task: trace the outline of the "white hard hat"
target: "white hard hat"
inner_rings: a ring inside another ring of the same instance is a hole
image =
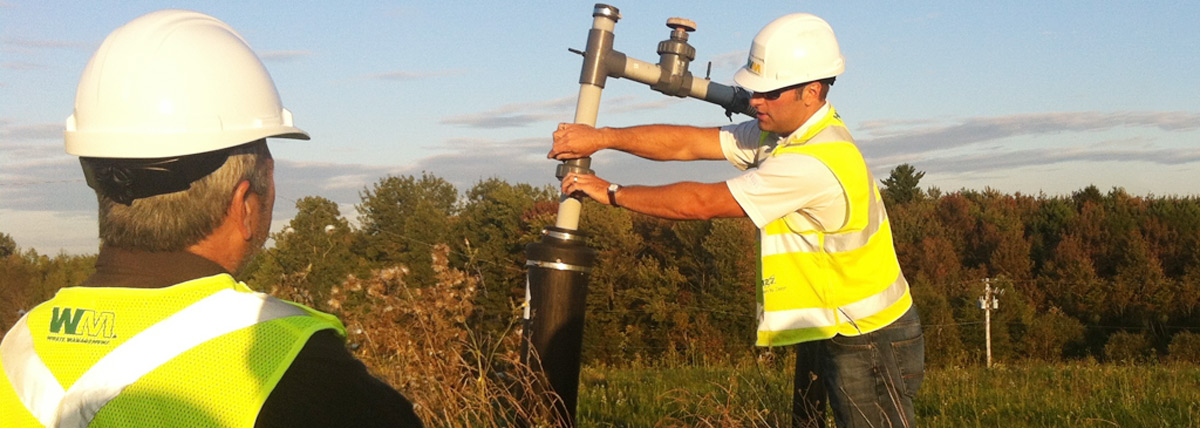
[[[753,40],[746,65],[737,71],[733,79],[738,85],[754,92],[767,92],[802,83],[834,77],[842,73],[845,68],[845,62],[833,31],[828,23],[815,15],[803,13],[794,13],[775,19],[760,31]]]
[[[185,10],[162,10],[139,17],[112,32],[105,40],[84,69],[77,91],[73,114],[66,120],[65,145],[67,153],[85,157],[138,159],[181,156],[223,149],[269,137],[308,139],[307,133],[293,126],[291,112],[283,108],[277,91],[266,69],[242,37],[228,25],[208,15]]]

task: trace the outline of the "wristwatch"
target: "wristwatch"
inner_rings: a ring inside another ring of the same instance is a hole
[[[608,188],[607,192],[611,205],[615,207],[619,207],[616,200],[616,193],[621,187],[620,185],[612,182]]]

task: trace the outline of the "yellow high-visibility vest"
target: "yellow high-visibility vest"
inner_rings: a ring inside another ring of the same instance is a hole
[[[67,287],[20,319],[0,344],[0,425],[7,427],[131,427],[154,426],[204,427],[252,427],[265,400],[313,333],[330,328],[345,336],[345,328],[336,317],[255,292],[225,273],[158,289]]]
[[[908,284],[902,273],[896,256],[887,215],[875,181],[839,115],[831,106],[827,114],[802,135],[792,137],[775,148],[771,156],[800,154],[815,157],[830,169],[844,189],[847,200],[845,224],[835,230],[820,230],[796,211],[771,222],[760,230],[758,294],[758,346],[779,346],[830,338],[838,334],[850,336],[865,334],[887,326],[905,313],[913,305]]]

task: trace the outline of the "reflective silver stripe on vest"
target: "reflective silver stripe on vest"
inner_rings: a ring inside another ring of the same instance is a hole
[[[793,233],[777,234],[769,234],[764,231],[760,235],[761,254],[763,257],[783,254],[798,253],[817,253],[820,249],[817,234],[797,234]]]
[[[21,402],[42,425],[49,427],[53,426],[58,405],[65,391],[42,360],[36,355],[33,345],[33,338],[27,325],[27,313],[14,326],[0,344],[0,353],[6,375]]]
[[[63,393],[49,390],[36,384],[59,384],[48,369],[36,377],[24,376],[21,387],[16,387],[19,396],[24,391],[36,391],[39,395],[35,397],[21,396],[21,400],[40,422],[47,426],[85,428],[100,409],[138,379],[181,354],[207,341],[259,323],[286,317],[308,315],[303,309],[261,293],[243,293],[227,288],[211,295],[148,328],[114,349],[94,365]],[[23,359],[36,361],[25,362],[25,366],[45,366],[35,353],[29,352]],[[8,373],[8,357],[4,364]]]
[[[876,314],[892,306],[902,298],[908,289],[908,285],[905,277],[901,274],[894,282],[885,289],[880,292],[855,302],[845,305],[840,308],[843,313],[851,320],[856,320],[868,317]]]
[[[823,308],[807,308],[773,311],[765,311],[760,303],[759,307],[760,323],[759,331],[782,331],[806,328],[833,327],[838,325],[839,321],[834,310]],[[908,288],[906,279],[902,275],[886,289],[876,294],[852,303],[837,308],[847,319],[840,322],[851,322],[868,317],[890,307],[902,298]]]
[[[758,331],[779,332],[804,328],[837,326],[837,318],[834,310],[823,308],[806,308],[775,311],[765,311],[760,303],[759,308],[759,324]]]
[[[833,232],[811,231],[811,233],[790,233],[770,235],[765,232],[761,233],[762,256],[766,256],[791,253],[814,253],[821,252],[821,245],[817,233],[825,233],[824,248],[826,252],[844,252],[863,247],[879,228],[881,222],[886,220],[886,213],[876,195],[873,175],[868,168],[866,173],[872,194],[867,208],[868,224],[863,231],[841,232]],[[830,125],[816,134],[809,141],[802,143],[806,146],[835,143],[840,144],[853,144],[853,138],[845,127],[838,125]],[[846,212],[849,216],[852,208],[847,200]],[[794,154],[808,156],[813,155],[802,153],[787,152],[786,154]],[[824,165],[824,160],[817,158]],[[799,215],[794,213],[789,215]]]
[[[871,184],[871,194],[868,200],[868,224],[860,231],[849,233],[830,234],[826,236],[825,247],[827,251],[839,253],[855,250],[867,245],[870,239],[875,236],[881,227],[887,220],[886,210],[878,195],[877,189],[874,185],[874,176],[868,172],[867,177]]]
[[[868,214],[869,218],[868,223],[863,230],[843,233],[834,232],[825,234],[824,252],[841,253],[858,249],[868,244],[870,239],[874,237],[887,219],[887,215],[882,202],[874,194],[869,199]],[[806,234],[789,233],[772,235],[765,233],[761,234],[763,256],[792,253],[818,253],[821,249],[815,232]],[[874,178],[868,175],[871,180]]]

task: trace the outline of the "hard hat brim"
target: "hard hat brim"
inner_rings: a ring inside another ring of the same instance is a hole
[[[744,66],[735,73],[733,80],[739,86],[756,93],[769,92],[787,86],[779,81],[771,79],[766,79],[750,70],[749,68]]]
[[[288,126],[277,126],[271,128],[231,131],[217,131],[202,133],[177,133],[167,132],[159,133],[110,131],[106,132],[84,132],[68,129],[64,134],[66,152],[72,155],[85,157],[138,159],[183,156],[227,148],[267,138],[281,138],[301,140],[310,140],[309,134],[297,128]],[[174,145],[163,145],[162,141],[173,141]],[[188,147],[188,150],[179,150],[179,147]]]

